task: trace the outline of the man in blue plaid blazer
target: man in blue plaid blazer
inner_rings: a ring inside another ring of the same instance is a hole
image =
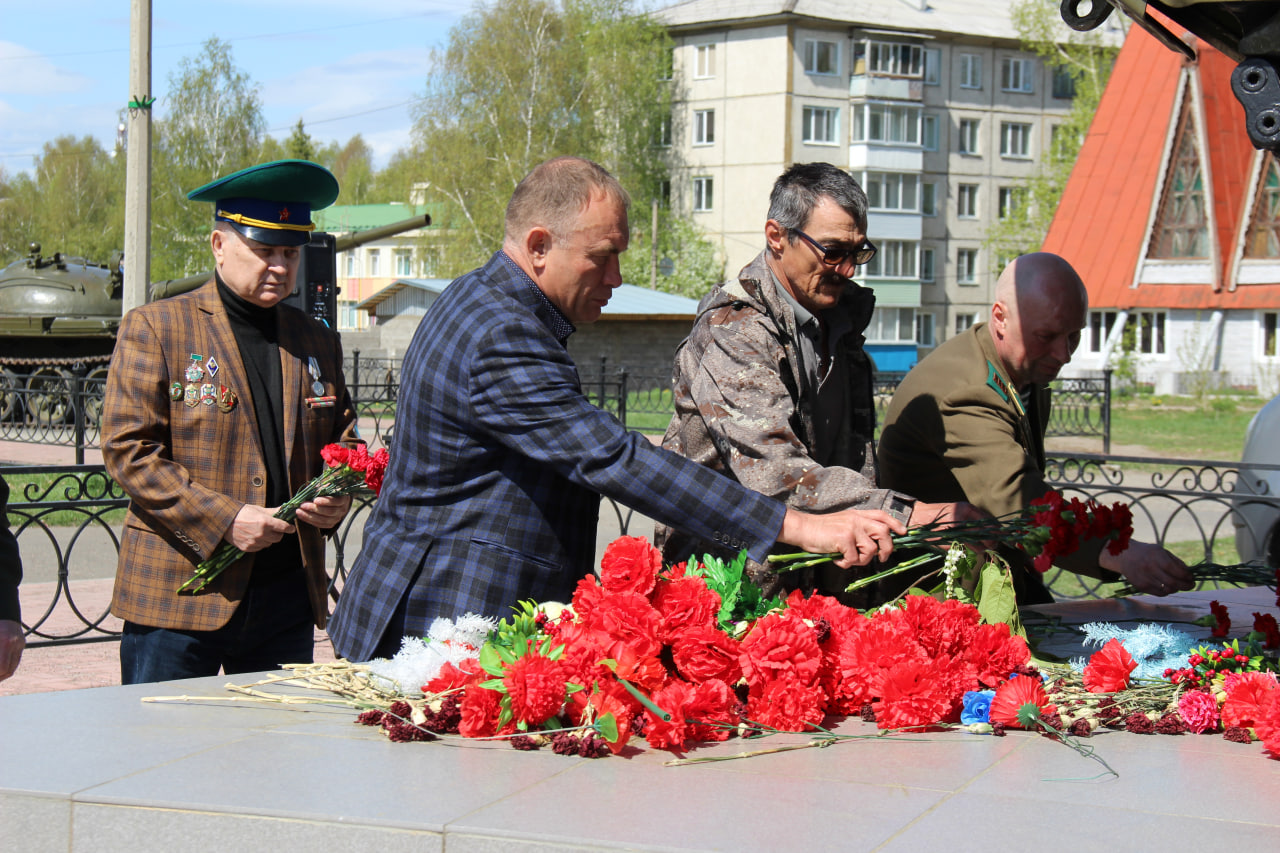
[[[652,518],[762,559],[777,540],[816,552],[841,551],[840,566],[862,565],[891,551],[890,536],[903,530],[901,523],[880,510],[811,515],[792,510],[702,466],[660,449],[587,401],[565,344],[577,324],[594,322],[621,279],[618,257],[628,244],[627,193],[609,173],[590,161],[565,156],[540,165],[518,185],[507,209],[504,246],[484,266],[455,280],[425,315],[404,358],[390,468],[328,630],[338,653],[354,661],[395,654],[404,635],[424,636],[433,619],[473,613],[502,617],[521,599],[568,601],[579,579],[592,572],[601,493]]]

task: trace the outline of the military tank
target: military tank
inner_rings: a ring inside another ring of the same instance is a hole
[[[65,424],[74,409],[72,392],[77,373],[84,373],[86,420],[95,424],[101,407],[101,391],[123,312],[123,253],[116,252],[106,264],[55,253],[45,256],[39,243],[31,243],[28,256],[0,269],[0,422],[34,422],[41,425]],[[429,225],[431,216],[424,214],[383,226],[338,237],[334,242],[335,253]],[[153,282],[148,290],[148,302],[193,290],[212,277],[212,269],[186,278]]]

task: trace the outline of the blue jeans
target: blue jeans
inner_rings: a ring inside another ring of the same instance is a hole
[[[303,573],[299,571],[269,584],[250,588],[227,624],[215,631],[194,631],[158,628],[125,621],[120,648],[122,684],[134,684],[218,675],[220,669],[227,674],[273,670],[285,663],[309,663],[313,661],[314,639],[312,612]]]

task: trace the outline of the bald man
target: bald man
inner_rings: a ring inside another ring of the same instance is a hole
[[[1078,275],[1063,258],[1046,252],[1017,257],[999,277],[989,323],[978,324],[940,346],[907,374],[892,400],[881,436],[878,453],[882,487],[904,491],[930,502],[967,501],[999,518],[1023,509],[1050,489],[1044,478],[1044,438],[1051,406],[1049,384],[1072,357],[1088,317],[1088,294]],[[1192,588],[1193,581],[1183,562],[1158,546],[1134,541],[1118,556],[1105,551],[1101,540],[1085,540],[1078,551],[1058,561],[1059,567],[1108,582],[1123,578],[1143,592],[1161,595]],[[1014,573],[1018,596],[1021,603],[1045,603],[1053,600],[1027,558],[1017,557],[1024,570]]]

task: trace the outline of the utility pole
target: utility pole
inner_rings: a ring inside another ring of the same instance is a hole
[[[151,106],[154,100],[151,94],[151,0],[131,0],[131,47],[128,131],[126,171],[123,309],[127,311],[146,302],[150,275],[151,167],[152,125]]]

